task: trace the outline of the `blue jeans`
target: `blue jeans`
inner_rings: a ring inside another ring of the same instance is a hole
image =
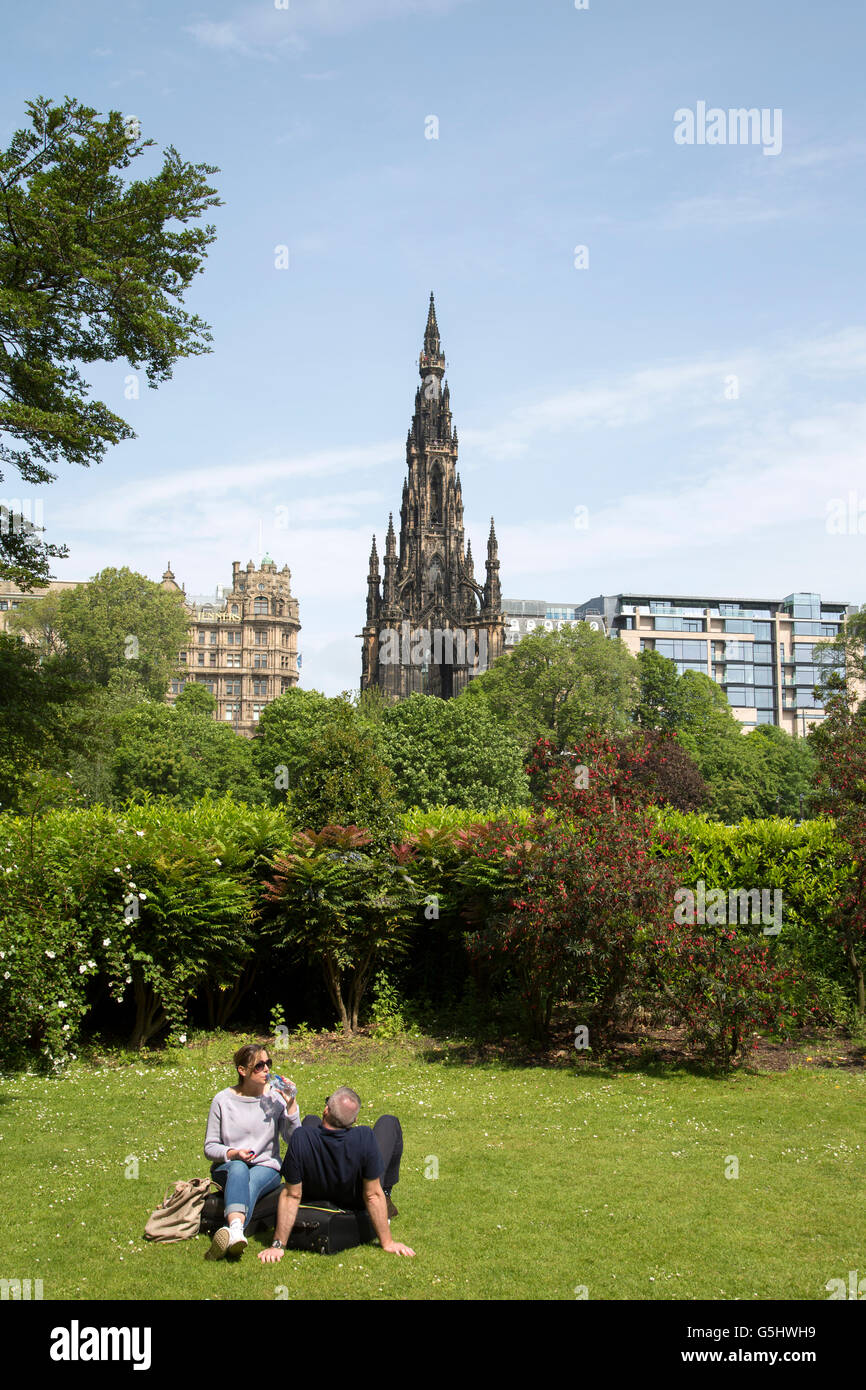
[[[224,1188],[224,1207],[227,1225],[232,1213],[245,1215],[244,1230],[249,1225],[258,1199],[279,1186],[281,1181],[280,1171],[262,1164],[249,1166],[243,1160],[235,1159],[212,1167],[211,1174],[214,1181]]]

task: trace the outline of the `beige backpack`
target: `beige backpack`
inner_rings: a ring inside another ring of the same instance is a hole
[[[144,1232],[145,1238],[155,1241],[168,1242],[186,1239],[198,1235],[202,1208],[211,1186],[210,1179],[195,1179],[188,1181],[177,1181],[173,1188],[167,1191],[162,1203],[152,1214],[148,1220]]]

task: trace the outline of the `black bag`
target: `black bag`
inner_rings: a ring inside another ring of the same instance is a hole
[[[376,1238],[367,1211],[347,1211],[324,1202],[316,1205],[300,1205],[288,1243],[288,1248],[311,1251],[322,1254],[335,1254],[362,1244],[370,1243]]]
[[[323,1202],[315,1205],[300,1205],[288,1243],[288,1248],[309,1251],[322,1254],[334,1254],[375,1240],[375,1233],[366,1211],[347,1211],[328,1203]],[[247,1234],[275,1229],[280,1188],[263,1195],[256,1204]],[[199,1232],[211,1236],[225,1223],[223,1191],[210,1193],[204,1201]]]
[[[254,1209],[253,1218],[247,1230],[248,1235],[274,1229],[276,1222],[277,1208],[280,1189],[277,1188],[259,1198]],[[211,1236],[221,1227],[225,1225],[224,1194],[222,1188],[212,1192],[206,1197],[202,1210],[199,1233]]]

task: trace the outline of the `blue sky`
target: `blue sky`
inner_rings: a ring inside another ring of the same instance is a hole
[[[213,354],[179,363],[170,382],[124,400],[125,362],[89,370],[94,389],[137,430],[95,470],[68,467],[40,497],[48,537],[71,547],[56,576],[83,580],[104,566],[126,564],[158,579],[168,559],[189,593],[210,593],[263,548],[290,567],[302,623],[303,685],[333,693],[358,686],[369,542],[398,508],[428,294],[434,290],[460,447],[466,522],[478,558],[495,514],[505,596],[571,601],[627,590],[779,597],[798,589],[860,604],[866,552],[864,221],[866,110],[862,73],[866,12],[859,3],[650,0],[482,0],[291,0],[284,11],[271,3],[49,3],[7,16],[0,139],[24,123],[24,101],[40,93],[139,116],[144,135],[219,169],[218,239],[187,303],[214,328]],[[782,112],[778,155],[753,144],[676,144],[674,112],[699,104]],[[851,534],[828,530],[829,508],[854,493]],[[289,269],[275,269],[276,246],[289,246]],[[7,477],[6,496],[38,496]],[[588,266],[576,268],[575,247],[588,247]],[[574,526],[579,507],[589,508],[587,529]]]

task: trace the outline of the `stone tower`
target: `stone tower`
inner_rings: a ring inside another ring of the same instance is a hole
[[[485,584],[476,581],[470,544],[464,544],[462,488],[456,468],[458,448],[457,430],[452,427],[449,386],[444,380],[445,364],[432,292],[419,365],[421,383],[416,391],[414,413],[407,439],[407,477],[404,483],[400,516],[399,555],[392,515],[386,536],[383,580],[380,585],[379,559],[374,535],[369,564],[366,624],[363,631],[361,690],[377,685],[396,699],[418,692],[449,698],[459,693],[471,678],[487,668],[504,650],[504,620],[502,612],[497,542],[492,517],[487,549]]]

